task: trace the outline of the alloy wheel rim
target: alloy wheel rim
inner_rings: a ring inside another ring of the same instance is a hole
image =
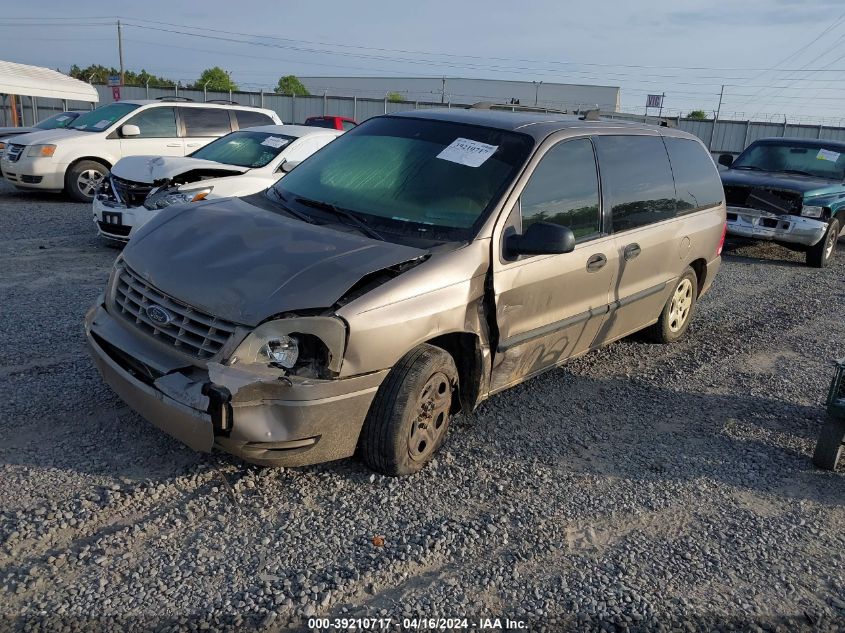
[[[668,326],[671,332],[677,332],[683,328],[689,316],[692,305],[693,297],[693,287],[692,283],[689,279],[685,278],[680,281],[671,299],[669,310]]]
[[[449,418],[449,412],[451,407],[452,391],[450,380],[443,372],[436,372],[428,380],[420,392],[408,436],[408,449],[411,459],[418,462],[426,461],[438,445],[446,429]]]
[[[825,254],[824,252],[825,259],[829,259],[832,255],[834,251],[836,243],[838,239],[838,226],[834,226],[830,229],[827,243],[825,249]]]
[[[77,184],[80,191],[87,196],[93,196],[96,190],[103,178],[103,174],[98,171],[93,169],[89,169],[80,173],[77,179]]]

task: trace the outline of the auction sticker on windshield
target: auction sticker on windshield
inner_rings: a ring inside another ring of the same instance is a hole
[[[820,149],[817,155],[817,159],[822,160],[835,162],[839,159],[840,153],[833,151],[825,149]]]
[[[438,158],[470,167],[478,167],[483,164],[486,160],[496,152],[498,146],[484,143],[464,138],[458,138],[437,155]]]
[[[272,136],[267,138],[261,142],[262,145],[269,146],[275,148],[279,148],[285,145],[289,142],[285,139],[278,137],[274,137]]]
[[[98,122],[92,126],[98,129],[102,129],[108,126],[111,122],[112,121],[106,120],[102,120]]]

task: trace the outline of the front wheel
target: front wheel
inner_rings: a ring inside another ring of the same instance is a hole
[[[695,308],[698,290],[698,282],[696,272],[689,266],[677,282],[674,289],[663,308],[657,322],[646,330],[647,337],[657,343],[671,343],[681,339],[687,330]]]
[[[839,220],[835,218],[830,221],[827,231],[822,239],[816,245],[812,246],[807,250],[806,262],[810,267],[822,268],[827,266],[833,258],[838,240],[841,227]]]
[[[363,460],[371,469],[389,476],[409,475],[419,471],[431,458],[443,442],[448,429],[455,391],[458,385],[458,373],[451,355],[436,346],[423,344],[406,354],[391,370],[377,392],[364,423],[359,442],[359,452]]]
[[[73,199],[79,202],[92,202],[98,187],[108,172],[108,169],[102,164],[95,161],[85,160],[74,164],[67,171],[65,178],[65,190]]]
[[[845,438],[845,420],[829,418],[823,427],[818,438],[813,457],[813,462],[817,467],[828,470],[834,470],[843,450],[843,438]]]

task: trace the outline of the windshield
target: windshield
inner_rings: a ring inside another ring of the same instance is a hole
[[[317,117],[307,119],[305,123],[307,126],[328,128],[331,129],[335,129],[336,127],[334,118]]]
[[[252,168],[256,168],[265,166],[283,151],[296,137],[270,132],[244,131],[237,131],[224,136],[193,152],[189,157],[214,161],[220,163]]]
[[[370,120],[341,136],[304,162],[274,185],[278,194],[288,201],[306,200],[329,204],[353,212],[382,231],[405,232],[410,231],[457,240],[469,239],[527,159],[534,141],[524,134],[458,123],[398,117],[379,117]]]
[[[52,116],[45,119],[36,124],[35,127],[45,130],[55,129],[59,129],[67,127],[80,115],[74,112],[64,112]]]
[[[832,147],[828,148],[823,144],[802,144],[783,142],[754,144],[739,156],[732,166],[736,169],[758,170],[774,172],[786,172],[842,181],[845,176],[845,154]]]
[[[105,130],[115,122],[139,107],[139,105],[129,103],[117,102],[99,107],[76,118],[68,128],[90,132],[97,132]]]

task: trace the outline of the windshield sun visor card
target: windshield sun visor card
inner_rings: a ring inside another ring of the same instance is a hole
[[[830,161],[835,162],[839,159],[840,153],[830,150],[824,149],[820,149],[816,157],[819,160]]]
[[[442,150],[437,156],[437,158],[448,161],[471,167],[479,167],[496,152],[498,146],[484,143],[464,138],[458,138]]]

